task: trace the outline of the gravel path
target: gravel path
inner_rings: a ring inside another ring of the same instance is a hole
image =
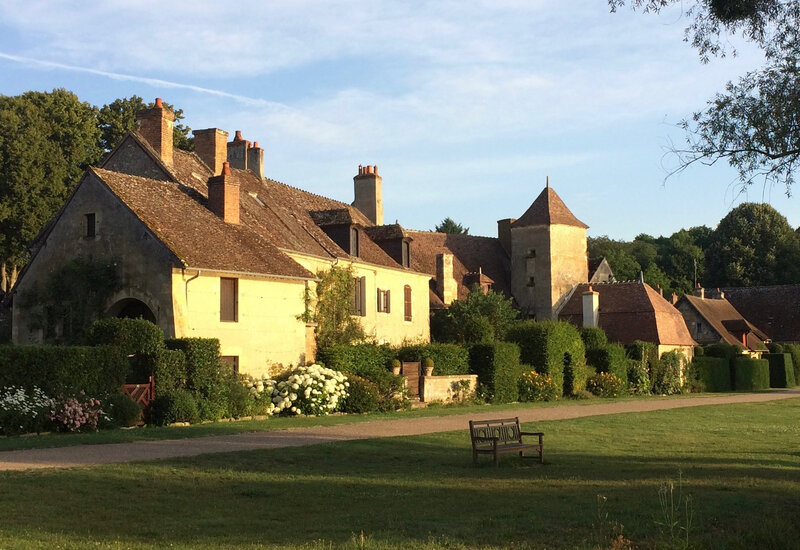
[[[215,453],[311,445],[332,442],[386,437],[415,435],[466,429],[470,419],[486,419],[518,416],[522,422],[557,420],[600,415],[641,412],[711,405],[770,401],[800,397],[800,388],[765,392],[717,396],[666,399],[656,398],[636,401],[575,405],[564,405],[555,407],[498,411],[449,416],[387,420],[332,426],[293,429],[242,434],[127,443],[90,445],[0,452],[0,470],[18,470],[82,466],[152,460]]]

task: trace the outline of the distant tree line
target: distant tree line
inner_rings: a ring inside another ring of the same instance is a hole
[[[111,150],[128,130],[134,129],[136,112],[154,106],[137,96],[118,99],[99,108],[81,100],[71,91],[56,89],[51,92],[29,91],[17,96],[0,96],[0,291],[6,291],[14,284],[18,270],[27,262],[27,246],[65,202],[86,168],[99,163],[105,153]],[[174,145],[190,151],[194,146],[189,127],[180,123],[183,117],[182,111],[165,104],[175,112]]]
[[[735,208],[722,219],[715,230],[702,226],[679,230],[668,237],[640,234],[629,242],[614,240],[606,236],[588,239],[589,258],[605,257],[613,269],[617,280],[635,280],[642,272],[647,283],[654,287],[660,285],[667,296],[673,292],[680,294],[691,292],[696,282],[707,288],[734,286],[755,286],[800,283],[800,229],[794,230],[783,215],[767,204],[745,203]]]

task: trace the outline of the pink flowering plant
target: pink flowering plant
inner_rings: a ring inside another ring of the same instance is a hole
[[[0,435],[13,435],[25,433],[38,433],[45,430],[50,419],[50,414],[55,401],[37,387],[27,390],[21,387],[9,387],[0,389]]]
[[[103,413],[100,400],[90,397],[85,396],[84,391],[77,396],[64,399],[57,402],[51,411],[51,420],[57,423],[59,429],[66,431],[75,432],[83,430],[97,430],[97,425]]]

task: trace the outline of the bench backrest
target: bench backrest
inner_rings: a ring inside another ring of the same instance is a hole
[[[520,427],[518,418],[511,418],[507,419],[469,421],[471,439],[475,446],[475,438],[498,438],[498,444],[521,443]]]

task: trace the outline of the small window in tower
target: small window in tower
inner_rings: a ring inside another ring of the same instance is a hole
[[[536,258],[536,250],[534,249],[529,249],[528,252],[527,257],[530,258]]]
[[[527,286],[532,287],[536,286],[535,285],[535,277],[531,276],[529,279]]]
[[[85,215],[86,221],[86,238],[92,238],[96,236],[96,217],[95,213],[89,213]]]

